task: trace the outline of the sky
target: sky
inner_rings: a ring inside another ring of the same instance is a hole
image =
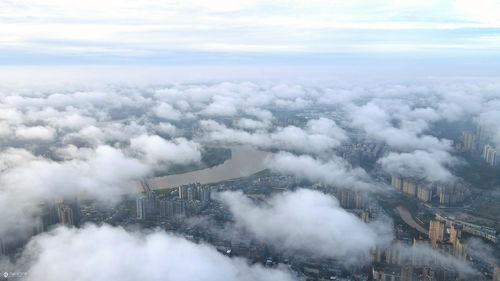
[[[43,1],[27,0],[8,0],[0,2],[0,65],[65,65],[72,64],[123,65],[127,64],[154,65],[316,65],[413,62],[423,63],[432,62],[490,65],[498,64],[500,43],[500,0],[444,0],[440,1],[422,0],[384,0],[362,1],[316,0],[306,1],[284,0],[271,1],[253,0],[197,0],[175,1],[132,0],[84,1],[50,0]]]

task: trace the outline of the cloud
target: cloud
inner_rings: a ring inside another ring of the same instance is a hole
[[[339,187],[347,188],[360,189],[366,191],[374,191],[378,190],[378,186],[372,181],[370,177],[363,169],[358,167],[354,168],[350,168],[347,162],[337,156],[330,157],[328,161],[323,161],[312,157],[308,155],[296,155],[285,152],[281,152],[268,157],[266,165],[268,168],[279,173],[291,175],[314,182],[318,182]]]
[[[331,150],[347,140],[346,132],[332,120],[325,118],[321,118],[308,121],[305,128],[300,128],[295,126],[277,127],[274,131],[268,132],[264,130],[258,130],[252,133],[242,130],[229,128],[213,120],[204,120],[200,121],[200,125],[204,130],[204,137],[211,141],[226,144],[230,144],[235,143],[252,145],[266,149],[272,148],[317,154],[321,154]]]
[[[137,186],[135,182],[148,174],[150,169],[147,165],[136,159],[127,157],[122,151],[108,146],[99,146],[95,151],[87,149],[74,151],[74,159],[58,162],[35,156],[26,151],[18,150],[8,150],[1,154],[4,169],[0,175],[0,207],[4,216],[0,217],[0,222],[3,226],[0,230],[0,235],[4,231],[10,231],[11,227],[25,228],[36,219],[39,203],[52,202],[65,198],[72,199],[76,197],[98,200],[107,204],[112,204],[122,200],[121,196],[137,192]]]
[[[395,249],[399,252],[399,257],[400,262],[404,263],[413,262],[417,262],[423,265],[434,267],[444,266],[446,268],[450,268],[466,276],[470,277],[476,275],[477,271],[473,269],[471,265],[464,261],[460,260],[454,256],[432,248],[428,245],[418,242],[410,246],[399,243],[395,243]]]
[[[78,281],[123,280],[163,280],[188,281],[192,280],[221,281],[231,281],[235,280],[250,281],[270,280],[283,281],[296,280],[291,273],[282,268],[274,269],[265,268],[260,265],[249,265],[245,260],[237,258],[230,258],[221,254],[214,248],[205,244],[197,244],[168,233],[157,231],[147,234],[129,232],[119,227],[87,225],[80,229],[61,227],[33,238],[24,252],[24,256],[29,266],[29,275],[27,280],[47,281],[70,280]]]
[[[222,192],[216,197],[228,207],[234,217],[236,225],[241,226],[257,239],[270,244],[283,251],[303,253],[317,257],[336,258],[347,264],[352,263],[359,264],[370,260],[370,251],[380,245],[384,245],[392,239],[392,228],[389,222],[375,221],[368,224],[363,222],[356,216],[344,210],[335,198],[317,191],[300,189],[293,192],[287,192],[273,195],[265,202],[258,205],[240,192]]]
[[[387,173],[407,177],[422,178],[432,182],[440,181],[441,182],[449,182],[457,178],[449,171],[449,167],[459,164],[460,162],[457,158],[444,151],[427,151],[417,150],[410,153],[398,153],[392,152],[377,161]]]
[[[258,129],[265,129],[269,128],[271,124],[270,124],[267,122],[260,121],[252,119],[246,118],[242,118],[238,120],[235,125],[240,128],[245,129],[255,130]]]
[[[378,0],[368,4],[362,1],[336,2],[321,0],[311,1],[306,5],[288,1],[277,1],[270,5],[261,1],[229,1],[223,0],[211,1],[210,5],[201,1],[164,1],[160,3],[148,0],[137,2],[110,1],[104,4],[94,0],[87,5],[73,4],[54,0],[42,4],[32,0],[20,0],[15,4],[8,2],[2,4],[0,16],[5,26],[0,35],[4,39],[1,46],[6,58],[15,63],[31,61],[35,58],[45,61],[55,61],[74,62],[74,56],[81,61],[96,60],[101,63],[111,61],[117,63],[135,61],[145,64],[160,61],[171,64],[178,64],[187,61],[193,64],[207,63],[220,64],[220,59],[230,63],[236,60],[244,64],[255,63],[255,53],[265,53],[259,61],[268,64],[290,62],[283,54],[292,53],[292,62],[305,65],[324,63],[326,55],[335,53],[378,54],[382,52],[399,53],[405,52],[405,57],[414,57],[416,52],[433,58],[446,53],[473,55],[491,55],[500,42],[490,31],[500,26],[496,16],[500,7],[495,0],[482,0],[480,7],[470,8],[468,1],[461,0],[447,1],[426,1],[422,4],[415,1],[392,1]],[[395,32],[398,36],[388,36],[387,31]],[[487,36],[490,40],[480,40]],[[215,33],[218,40],[212,39]],[[234,24],[227,25],[228,20]]]
[[[393,105],[386,105],[385,109],[375,103],[371,102],[368,104],[352,109],[351,118],[353,122],[353,126],[361,128],[369,136],[383,141],[392,147],[401,150],[429,149],[444,150],[451,150],[451,141],[447,140],[439,139],[433,136],[423,134],[429,127],[429,121],[436,121],[440,118],[434,109],[428,108],[410,109],[408,105],[396,103],[397,111],[389,113]],[[394,123],[400,123],[395,126]]]
[[[31,140],[48,141],[52,141],[55,137],[55,133],[53,129],[51,128],[40,126],[35,126],[31,127],[19,127],[16,131],[15,133],[17,138],[24,140]]]
[[[177,110],[173,108],[170,104],[166,103],[161,103],[153,109],[154,112],[157,117],[168,120],[178,120],[181,118],[182,114]]]
[[[213,102],[209,104],[206,108],[201,111],[202,114],[210,116],[233,116],[237,114],[238,110],[235,103],[236,99],[232,97],[222,96],[214,96],[213,98]]]
[[[130,140],[130,145],[132,149],[142,154],[146,160],[153,165],[164,164],[178,164],[185,165],[200,162],[201,160],[201,147],[198,143],[182,138],[178,138],[168,141],[158,136],[141,135],[141,136],[134,138]]]
[[[491,265],[496,265],[500,262],[498,257],[495,256],[495,252],[494,248],[489,245],[485,243],[479,238],[468,238],[465,242],[466,251],[468,255],[472,256],[473,259],[478,259]]]

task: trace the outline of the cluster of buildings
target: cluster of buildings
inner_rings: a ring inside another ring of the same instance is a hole
[[[496,157],[496,149],[492,146],[488,144],[484,146],[482,156],[484,160],[488,165],[492,166],[496,166],[497,162]]]
[[[69,226],[74,226],[78,225],[81,217],[80,212],[80,207],[78,202],[75,198],[75,200],[71,200],[61,201],[54,204],[41,204],[41,214],[40,219],[35,226],[34,234],[37,234],[49,230],[50,227],[56,224],[61,224]]]
[[[439,249],[446,253],[450,254],[463,261],[466,259],[465,245],[463,244],[462,237],[462,226],[458,224],[448,224],[445,222],[438,219],[430,220],[429,227],[429,237],[432,247]]]
[[[494,243],[497,243],[496,229],[490,227],[478,225],[442,215],[436,213],[436,220],[445,223],[447,226],[456,225],[460,226],[461,230],[470,234],[481,237],[490,241]]]
[[[466,280],[466,277],[455,268],[451,266],[436,255],[432,255],[425,249],[428,247],[435,249],[445,256],[450,255],[461,261],[466,261],[467,255],[467,249],[463,241],[462,236],[463,226],[455,223],[449,223],[442,220],[439,216],[435,219],[430,221],[428,240],[421,237],[411,239],[407,238],[396,240],[388,247],[384,249],[376,249],[374,252],[374,263],[372,267],[373,280],[408,281],[441,281]]]
[[[462,182],[446,183],[448,184],[441,183],[429,184],[423,181],[412,178],[406,178],[393,175],[391,178],[391,186],[395,189],[407,195],[414,197],[423,202],[430,202],[436,197],[439,205],[446,206],[453,206],[462,202],[465,200],[468,189],[466,184]]]
[[[0,255],[13,253],[20,248],[33,236],[51,229],[54,225],[59,224],[70,226],[74,226],[79,225],[80,219],[80,207],[77,200],[61,200],[61,201],[50,203],[43,203],[38,206],[41,212],[34,225],[27,232],[19,233],[19,236],[13,236],[8,239],[3,239],[0,236]]]
[[[145,194],[140,196],[136,200],[136,218],[139,220],[149,220],[155,218],[161,218],[180,217],[195,213],[207,204],[210,200],[211,191],[209,187],[197,184],[178,186],[177,195],[172,196],[168,195],[159,196],[153,191],[145,187]]]
[[[362,166],[362,164],[370,163],[374,163],[387,149],[385,145],[381,143],[363,142],[358,143],[346,144],[339,148],[338,154],[348,162],[355,166]]]
[[[481,127],[478,127],[476,132],[468,131],[462,131],[461,142],[457,148],[462,151],[470,153],[474,155],[481,155],[483,159],[488,165],[493,166],[497,166],[496,152],[496,148],[488,141],[490,140],[489,133]]]

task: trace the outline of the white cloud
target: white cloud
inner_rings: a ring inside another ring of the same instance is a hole
[[[170,120],[179,120],[182,116],[180,112],[172,107],[170,104],[164,103],[159,104],[161,105],[156,106],[153,110],[156,116],[163,119]]]
[[[19,0],[15,3],[7,2],[0,3],[0,19],[3,23],[0,46],[10,49],[25,50],[29,53],[54,54],[104,55],[151,56],[165,54],[165,51],[205,51],[228,52],[239,51],[264,52],[272,54],[285,52],[298,53],[316,53],[350,51],[360,47],[359,39],[365,40],[364,51],[375,51],[384,44],[389,51],[414,49],[420,51],[432,46],[441,45],[451,50],[475,46],[471,39],[476,35],[460,36],[453,32],[446,33],[449,37],[440,44],[435,44],[434,30],[459,30],[465,28],[487,29],[500,26],[497,16],[500,6],[496,0],[482,0],[472,6],[468,0],[444,1],[397,1],[380,0],[368,2],[359,0],[346,2],[321,0],[309,1],[305,4],[298,1],[273,1],[272,5],[265,1],[247,0],[234,1],[220,0],[207,2],[203,1],[106,1],[106,4],[94,0],[81,4],[77,2]],[[368,36],[376,32],[384,33],[388,29],[398,31],[412,39],[408,40],[403,36],[391,36],[389,45],[385,36]],[[491,46],[482,46],[494,51]]]
[[[347,162],[337,156],[330,157],[328,161],[324,161],[316,159],[308,155],[295,155],[285,152],[281,152],[271,156],[267,160],[267,167],[272,170],[285,174],[291,175],[314,182],[320,182],[326,184],[345,188],[360,189],[366,191],[375,191],[379,189],[372,181],[367,173],[363,169],[358,167],[354,168],[350,168]]]
[[[339,146],[343,142],[348,140],[344,130],[337,126],[335,122],[326,118],[309,120],[304,129],[295,126],[277,127],[274,131],[268,132],[264,130],[258,130],[252,133],[246,131],[229,128],[224,125],[212,120],[204,120],[200,121],[200,125],[204,129],[206,137],[212,141],[227,144],[237,143],[240,144],[248,144],[264,148],[276,148],[301,152],[305,152],[317,154],[321,154]],[[256,125],[255,123],[250,125]]]
[[[182,138],[178,138],[168,141],[158,136],[141,135],[141,136],[134,138],[130,140],[131,148],[144,154],[145,159],[151,164],[156,165],[163,163],[170,164],[180,164],[184,165],[192,163],[196,163],[201,161],[201,148],[198,143]]]
[[[75,158],[70,160],[57,162],[34,156],[29,152],[18,150],[8,150],[0,154],[4,160],[2,164],[4,170],[0,175],[0,185],[4,188],[0,189],[0,207],[4,216],[0,217],[0,224],[4,226],[0,230],[0,235],[5,231],[11,231],[10,227],[28,226],[35,218],[38,211],[39,204],[45,202],[51,202],[65,198],[73,199],[77,197],[98,200],[107,204],[113,204],[121,200],[122,195],[137,193],[136,182],[148,174],[149,167],[136,159],[125,156],[122,151],[108,146],[100,146],[95,150],[87,150],[73,151]]]
[[[445,182],[451,181],[457,178],[447,169],[451,166],[459,164],[460,162],[457,158],[444,151],[428,151],[417,150],[410,153],[397,153],[391,152],[386,156],[378,160],[384,170],[389,173],[394,175],[398,175],[406,177],[422,178],[432,182],[440,181]]]
[[[48,127],[40,126],[34,126],[32,127],[19,127],[16,131],[16,135],[19,139],[28,140],[53,141],[51,140],[53,140],[55,136],[55,132],[52,128]]]
[[[228,206],[235,219],[235,223],[250,232],[255,238],[268,243],[284,251],[304,253],[317,257],[324,257],[335,258],[347,264],[352,263],[361,264],[370,260],[370,251],[375,249],[375,247],[385,245],[392,239],[391,226],[379,221],[368,224],[363,222],[356,216],[344,210],[336,199],[321,192],[303,189],[274,195],[261,205],[257,205],[240,192],[223,192],[218,195],[219,200]]]
[[[290,273],[283,269],[269,269],[259,265],[248,265],[244,259],[230,258],[221,254],[213,247],[203,244],[196,244],[183,238],[162,232],[155,232],[148,234],[134,233],[128,232],[123,229],[106,225],[101,226],[87,225],[80,229],[60,227],[48,233],[37,236],[29,242],[24,254],[30,264],[27,280],[46,281],[61,281],[66,280],[81,281],[122,280],[126,281],[141,280],[164,280],[187,281],[195,280],[218,281],[258,281],[262,280],[289,281],[295,280]],[[71,253],[70,259],[67,253]]]

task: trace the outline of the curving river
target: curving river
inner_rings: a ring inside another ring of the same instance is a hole
[[[148,182],[152,189],[161,189],[175,187],[182,185],[194,183],[202,183],[202,184],[219,182],[246,176],[259,172],[267,168],[264,162],[267,156],[273,153],[258,150],[249,146],[236,146],[231,148],[231,158],[220,165],[213,167],[180,174],[176,174],[149,179]]]

